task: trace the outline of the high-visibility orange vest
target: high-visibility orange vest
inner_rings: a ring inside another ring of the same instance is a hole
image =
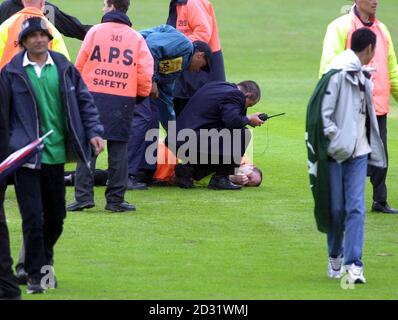
[[[86,36],[76,61],[76,67],[80,71],[85,82],[91,92],[134,98],[138,96],[147,97],[151,91],[154,66],[154,61],[143,37],[137,32],[127,25],[113,22],[105,22],[97,25],[90,29]]]
[[[39,17],[46,20],[49,31],[54,39],[49,44],[49,49],[56,51],[64,55],[69,59],[69,54],[61,34],[59,32],[51,22],[46,18],[41,10],[33,7],[26,7],[6,20],[0,27],[0,70],[18,53],[19,53],[21,49],[18,44],[19,33],[21,32],[23,22],[32,17]]]
[[[193,42],[199,40],[208,43],[214,53],[220,51],[221,47],[215,13],[213,6],[208,0],[190,0],[185,4],[177,5],[177,18],[176,29],[183,33],[186,36]]]
[[[379,21],[375,20],[372,26],[368,28],[376,34],[377,38],[376,48],[374,57],[367,67],[374,68],[376,71],[372,73],[373,91],[373,98],[377,115],[384,115],[389,113],[389,108],[390,102],[389,102],[391,90],[389,63],[388,59],[389,55],[389,42],[387,36],[380,27]],[[351,46],[352,34],[358,29],[363,27],[363,24],[358,17],[354,13],[352,21],[351,27],[348,33],[346,47],[348,50]]]

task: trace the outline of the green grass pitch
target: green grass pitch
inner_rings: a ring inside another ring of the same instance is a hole
[[[308,182],[304,136],[306,106],[317,79],[322,43],[327,24],[340,14],[341,8],[349,2],[342,0],[286,0],[282,1],[260,0],[245,1],[231,0],[213,0],[217,16],[228,78],[232,82],[249,79],[257,80],[263,89],[263,100],[252,110],[270,113],[287,112],[285,117],[271,120],[268,125],[255,130],[254,147],[254,163],[264,170],[264,184],[261,188],[246,189],[240,192],[216,192],[201,188],[187,191],[176,188],[152,188],[148,191],[126,193],[126,199],[137,206],[138,211],[130,214],[109,214],[104,209],[104,188],[95,188],[96,207],[86,212],[68,214],[63,235],[56,248],[56,272],[60,287],[41,296],[24,295],[24,299],[298,299],[398,299],[398,217],[367,212],[364,255],[365,273],[369,283],[351,290],[343,290],[338,281],[329,280],[326,275],[327,259],[325,236],[316,231],[312,210],[313,205]],[[165,23],[168,12],[168,0],[135,0],[129,14],[137,30]],[[389,199],[391,206],[398,207],[398,105],[393,101],[389,121],[390,169],[388,179]],[[103,0],[52,0],[65,11],[80,18],[85,23],[96,23],[100,20]],[[6,208],[11,236],[13,256],[17,259],[21,238],[21,224],[13,187],[7,191]],[[384,0],[379,3],[378,16],[389,28],[398,49],[397,4],[395,0]],[[74,61],[80,45],[80,41],[66,39]],[[371,204],[371,186],[367,184],[367,209]],[[67,199],[73,201],[73,189],[68,188]],[[99,165],[105,168],[106,158],[102,155]]]

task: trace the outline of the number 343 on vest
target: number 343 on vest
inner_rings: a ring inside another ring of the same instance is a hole
[[[133,51],[129,49],[127,49],[122,52],[119,48],[115,47],[110,47],[109,50],[103,49],[98,45],[96,45],[90,58],[91,61],[95,61],[112,64],[124,64],[125,66],[129,66],[133,64]]]

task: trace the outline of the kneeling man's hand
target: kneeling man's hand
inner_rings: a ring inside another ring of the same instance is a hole
[[[260,112],[257,112],[257,113],[247,116],[247,117],[249,121],[249,125],[253,127],[262,126],[260,125],[264,124],[264,121],[263,121],[259,118]]]

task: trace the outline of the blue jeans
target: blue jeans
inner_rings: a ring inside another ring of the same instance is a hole
[[[329,256],[336,257],[340,255],[344,255],[344,265],[356,264],[358,266],[362,266],[362,254],[364,239],[365,209],[365,188],[367,169],[368,156],[366,155],[354,159],[350,159],[340,164],[332,161],[329,162],[330,209],[331,215],[329,230],[327,237]]]

